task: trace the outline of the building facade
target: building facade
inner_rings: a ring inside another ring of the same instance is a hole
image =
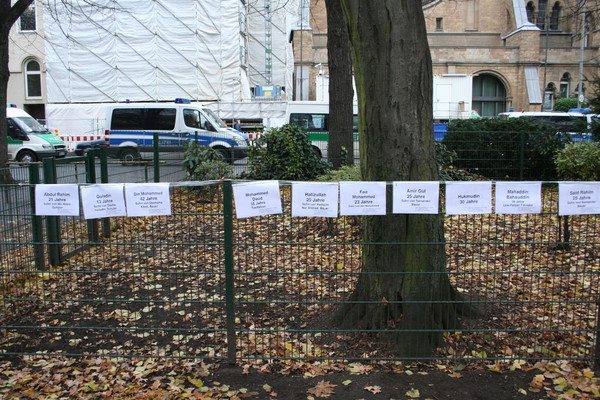
[[[109,21],[78,21],[69,25],[69,40],[61,38],[67,28],[55,29],[44,35],[41,0],[36,0],[10,31],[9,100],[38,118],[45,118],[45,104],[120,101],[131,99],[142,101],[160,101],[176,97],[190,97],[197,101],[240,102],[239,108],[231,107],[232,118],[248,107],[243,105],[258,99],[253,89],[261,85],[279,85],[285,93],[281,100],[324,100],[328,98],[327,27],[325,0],[241,0],[227,4],[228,16],[211,0],[188,0],[196,11],[193,18],[178,13],[181,7],[172,9],[169,1],[152,2],[154,7],[166,17],[145,23],[144,12],[105,16]],[[472,92],[470,108],[477,109],[482,116],[494,116],[511,108],[518,110],[534,110],[551,109],[556,98],[585,96],[585,81],[579,77],[591,77],[597,73],[600,38],[593,13],[582,14],[577,0],[424,0],[424,9],[434,75],[462,75],[472,77]],[[133,19],[145,29],[133,29],[125,18]],[[140,33],[151,33],[157,31],[147,40],[141,40]],[[100,35],[94,26],[101,26],[108,34]],[[165,24],[167,16],[174,22]],[[73,33],[88,35],[80,38]]]
[[[597,74],[600,36],[596,29],[595,19],[592,13],[583,14],[576,1],[520,0],[424,0],[424,10],[434,75],[468,75],[473,77],[472,102],[471,107],[484,116],[493,116],[508,109],[537,111],[551,109],[556,98],[578,97],[580,81],[585,96],[585,78]],[[297,76],[301,65],[311,84],[303,98],[299,96],[301,92],[295,90],[295,99],[317,100],[324,87],[318,85],[320,76],[327,75],[327,60],[326,13],[324,0],[310,0],[310,26],[295,36],[293,43]]]
[[[9,66],[10,78],[8,84],[8,102],[26,110],[30,114],[39,119],[45,119],[45,106],[47,99],[45,73],[45,61],[43,30],[43,22],[41,1],[35,0],[11,29],[9,36]]]

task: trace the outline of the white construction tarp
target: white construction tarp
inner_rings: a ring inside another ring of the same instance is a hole
[[[95,0],[106,8],[91,8],[82,0],[68,1],[73,7],[65,8],[63,3],[54,1],[52,10],[45,10],[46,60],[48,96],[48,103],[144,101],[163,101],[181,97],[197,100],[216,100],[237,101],[250,98],[249,80],[241,62],[241,50],[244,46],[240,26],[246,12],[243,3],[235,0],[154,0]]]

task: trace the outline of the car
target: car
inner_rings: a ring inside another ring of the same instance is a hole
[[[101,140],[96,140],[80,142],[76,145],[76,147],[74,151],[75,155],[79,156],[83,156],[87,154],[90,150],[101,149],[102,147],[106,147],[105,140],[103,139],[99,139]]]

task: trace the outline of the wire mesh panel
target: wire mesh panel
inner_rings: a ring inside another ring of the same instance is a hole
[[[110,218],[110,236],[90,240],[83,228],[86,220],[63,221],[61,242],[87,245],[85,249],[47,270],[36,269],[30,255],[33,240],[15,227],[14,219],[32,218],[30,207],[18,212],[3,207],[3,229],[15,238],[10,241],[3,238],[0,328],[4,333],[0,345],[4,355],[42,352],[75,355],[95,355],[208,358],[233,360],[358,359],[408,360],[413,359],[508,361],[516,359],[558,359],[595,360],[600,272],[598,256],[600,222],[596,215],[557,216],[558,192],[555,184],[543,186],[543,211],[537,214],[438,215],[444,226],[443,240],[413,240],[401,233],[397,241],[365,241],[364,217],[291,217],[291,186],[280,182],[283,214],[236,219],[231,197],[231,182],[171,184],[172,215]],[[403,249],[405,256],[383,260],[382,268],[364,269],[366,258],[383,249]],[[425,270],[406,254],[437,254],[441,246],[441,265]],[[30,186],[9,185],[1,188],[12,203],[27,202]],[[365,284],[381,295],[361,298]],[[426,356],[415,350],[433,344],[433,352]],[[377,292],[377,285],[389,288],[388,292]],[[377,218],[397,218],[390,213]]]

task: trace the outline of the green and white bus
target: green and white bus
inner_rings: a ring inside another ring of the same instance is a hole
[[[309,101],[293,101],[288,103],[286,113],[286,122],[290,124],[296,124],[303,128],[308,134],[316,153],[323,158],[327,158],[329,134],[329,103],[325,102]],[[359,159],[358,134],[358,112],[356,104],[354,106],[353,132],[354,142],[354,158]]]

